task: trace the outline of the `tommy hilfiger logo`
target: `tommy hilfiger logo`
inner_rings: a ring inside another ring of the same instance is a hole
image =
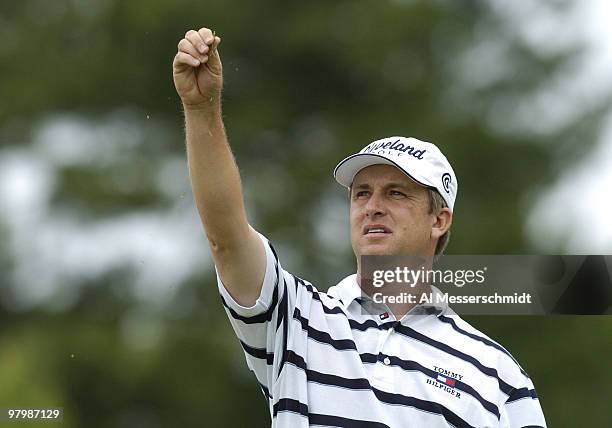
[[[457,398],[461,398],[461,393],[455,388],[457,381],[461,381],[463,375],[437,366],[433,366],[436,373],[435,377],[430,378],[426,380],[426,383],[444,391]]]
[[[456,383],[456,380],[450,377],[446,377],[440,374],[438,374],[436,379],[437,381],[446,385],[454,388]]]

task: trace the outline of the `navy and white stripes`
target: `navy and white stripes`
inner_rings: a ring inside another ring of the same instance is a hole
[[[252,308],[245,308],[235,302],[218,278],[221,297],[230,321],[244,351],[249,368],[253,371],[269,404],[273,427],[339,426],[344,427],[503,427],[546,426],[533,384],[527,374],[505,349],[472,327],[447,308],[440,308],[425,315],[408,315],[397,321],[392,314],[383,321],[379,317],[384,309],[367,311],[354,275],[349,276],[325,293],[320,292],[308,282],[284,270],[272,246],[262,235],[267,257],[266,273],[260,297]]]

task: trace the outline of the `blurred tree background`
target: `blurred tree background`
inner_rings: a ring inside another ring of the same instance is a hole
[[[526,222],[530,204],[574,161],[593,148],[611,104],[607,93],[590,100],[545,96],[580,60],[585,46],[556,36],[542,49],[536,47],[496,1],[442,0],[266,2],[211,1],[26,0],[0,4],[0,313],[0,407],[63,407],[65,427],[214,427],[269,426],[269,416],[264,399],[247,367],[216,293],[215,276],[189,188],[181,108],[172,83],[171,64],[179,40],[188,29],[210,26],[222,37],[221,51],[225,74],[224,115],[229,137],[242,173],[251,223],[275,243],[286,268],[325,289],[355,269],[348,236],[348,205],[345,193],[330,176],[337,161],[381,136],[411,135],[440,144],[453,164],[460,184],[449,254],[536,254],[540,247],[527,237]],[[612,330],[611,317],[471,317],[468,321],[509,348],[533,378],[551,427],[610,426]],[[549,22],[576,2],[525,2],[526,13]],[[573,114],[561,114],[573,105]]]

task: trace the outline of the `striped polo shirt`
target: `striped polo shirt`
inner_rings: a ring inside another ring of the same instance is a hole
[[[319,291],[310,283],[284,270],[274,249],[267,239],[260,234],[266,250],[267,266],[261,293],[254,306],[244,307],[235,302],[218,278],[219,291],[230,321],[244,351],[248,367],[252,370],[268,402],[273,427],[293,428],[315,426],[383,428],[418,427],[545,427],[545,420],[531,379],[512,356],[501,346],[468,324],[446,306],[417,306],[398,321],[387,307],[362,296],[354,273],[324,293]]]

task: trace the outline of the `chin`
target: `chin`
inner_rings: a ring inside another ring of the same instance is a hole
[[[388,256],[398,254],[387,246],[385,245],[371,245],[364,248],[358,253],[363,256]]]

